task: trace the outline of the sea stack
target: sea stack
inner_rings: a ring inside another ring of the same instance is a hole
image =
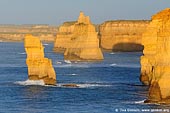
[[[44,57],[44,48],[41,42],[40,43],[40,39],[31,35],[26,35],[25,38],[24,42],[25,50],[27,54],[26,65],[27,63],[28,69],[28,76],[29,80],[43,80],[46,85],[55,85],[56,83],[56,76],[55,71],[52,65],[52,61],[49,59]]]
[[[59,28],[59,32],[58,30],[57,36],[54,43],[54,51],[57,52],[64,53],[65,50],[67,50],[65,49],[69,47],[71,39],[72,34],[74,29],[74,25],[76,22],[77,21],[74,21],[70,22],[64,22]]]
[[[144,33],[146,29],[149,24],[150,21],[148,20],[110,20],[112,21],[107,21],[103,23],[99,26],[99,30],[100,42],[102,49],[108,51],[113,51],[118,52],[116,51],[126,52],[130,52],[143,51],[143,46],[141,43],[142,38],[142,34]]]
[[[103,59],[103,55],[100,48],[99,47],[99,41],[97,32],[95,31],[95,27],[90,21],[90,20],[89,16],[85,16],[83,12],[80,12],[80,14],[77,22],[69,24],[68,27],[63,29],[63,25],[60,29],[63,38],[62,39],[60,34],[59,32],[59,36],[57,36],[56,41],[54,45],[55,45],[58,49],[57,43],[61,42],[64,46],[60,46],[60,47],[65,49],[64,56],[65,59],[68,60],[74,61],[75,60],[86,60],[88,61],[101,60]],[[60,37],[60,42],[57,38]],[[63,33],[64,31],[65,33],[65,34]],[[60,44],[58,44],[58,45],[62,45]]]
[[[146,100],[146,102],[153,103],[170,103],[170,9],[168,8],[152,16],[152,20],[147,29],[145,33],[143,34],[142,43],[144,45],[144,49],[143,54],[144,54],[141,58],[141,76],[140,78],[142,82],[150,87],[149,89],[149,93],[148,100]]]

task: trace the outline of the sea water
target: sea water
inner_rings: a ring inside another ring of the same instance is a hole
[[[53,60],[53,65],[55,69],[57,77],[57,86],[50,86],[44,85],[43,81],[32,81],[28,80],[28,76],[27,67],[25,63],[26,56],[23,43],[2,43],[1,41],[0,46],[0,113],[112,113],[121,112],[136,113],[140,112],[149,113],[158,113],[158,112],[162,113],[169,112],[170,106],[166,105],[148,104],[143,103],[147,96],[148,91],[148,87],[141,84],[139,80],[140,72],[140,56],[143,54],[139,52],[130,53],[126,52],[122,53],[120,52],[114,53],[112,52],[104,53],[104,60],[100,62],[76,62],[64,61],[62,54],[57,54],[52,51],[53,45],[49,43],[50,44],[44,44],[45,48],[45,56]],[[71,88],[63,87],[62,84],[73,83],[78,84],[79,88]]]

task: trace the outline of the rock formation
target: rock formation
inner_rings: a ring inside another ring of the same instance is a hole
[[[142,34],[146,29],[150,21],[144,20],[116,20],[114,21],[107,21],[100,25],[99,27],[99,31],[101,42],[101,47],[105,50],[122,51],[131,51],[129,52],[138,51],[142,51],[143,49],[143,47],[141,43],[142,35]]]
[[[141,76],[140,78],[142,82],[150,87],[149,89],[149,93],[148,100],[145,102],[153,103],[151,102],[162,103],[170,103],[170,9],[166,9],[152,16],[152,20],[147,29],[145,33],[143,34],[142,43],[144,45],[144,49],[143,54],[144,54],[141,58]]]
[[[72,21],[74,22],[68,22],[62,23],[64,24],[59,27],[59,33],[58,31],[57,36],[55,40],[54,47],[54,51],[57,52],[64,52],[66,49],[67,48],[69,47],[71,39],[72,34],[74,29],[74,24],[77,22]]]
[[[101,60],[103,59],[103,55],[100,48],[99,47],[99,41],[94,25],[90,22],[90,18],[89,17],[84,15],[83,12],[80,12],[80,15],[77,22],[76,23],[72,23],[67,26],[65,25],[61,27],[60,27],[59,31],[60,31],[57,36],[54,48],[59,48],[65,49],[64,55],[65,59],[70,60]]]
[[[55,85],[56,83],[56,76],[55,71],[52,65],[52,61],[49,59],[44,57],[44,48],[41,42],[40,43],[40,39],[31,35],[26,35],[24,42],[25,50],[27,54],[26,65],[27,63],[28,69],[28,78],[31,80],[43,80],[46,85]]]

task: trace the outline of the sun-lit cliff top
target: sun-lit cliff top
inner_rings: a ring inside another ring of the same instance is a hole
[[[69,26],[73,25],[78,21],[67,21],[69,22],[65,22],[61,25],[64,26]]]
[[[110,20],[106,21],[102,24],[107,23],[116,23],[114,24],[119,23],[149,23],[151,21],[149,20]]]
[[[170,17],[170,8],[167,8],[163,10],[152,16],[152,20],[157,19],[169,19]]]

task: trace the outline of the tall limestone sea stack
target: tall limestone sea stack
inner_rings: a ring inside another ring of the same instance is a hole
[[[41,42],[40,43],[40,39],[31,35],[26,35],[25,38],[24,42],[25,50],[27,54],[26,65],[27,63],[28,69],[28,76],[29,80],[43,80],[46,85],[55,85],[56,83],[56,76],[55,71],[52,65],[52,61],[49,59],[44,57],[44,48]]]
[[[170,103],[170,9],[168,8],[152,16],[152,20],[147,29],[145,33],[143,34],[142,43],[144,45],[144,49],[143,54],[144,54],[141,58],[141,76],[140,78],[143,83],[150,86],[149,90],[149,94],[148,98],[149,99],[144,102],[155,103]]]
[[[106,50],[119,51],[127,52],[142,51],[143,49],[143,47],[141,43],[142,37],[142,35],[148,25],[150,21],[148,20],[114,20],[110,21],[107,21],[103,23],[99,26],[99,34],[101,42],[100,42],[102,49]]]
[[[55,46],[54,48],[58,47],[63,48],[65,49],[64,56],[65,59],[70,60],[89,60],[87,61],[96,60],[101,60],[103,59],[103,55],[100,48],[99,47],[99,41],[97,33],[95,30],[95,26],[90,22],[90,18],[87,16],[85,16],[83,12],[80,12],[80,14],[77,22],[75,23],[69,24],[67,28],[64,28],[64,26],[60,27],[59,32],[56,39]],[[61,31],[61,35],[60,33]],[[59,44],[60,43],[62,44]]]

